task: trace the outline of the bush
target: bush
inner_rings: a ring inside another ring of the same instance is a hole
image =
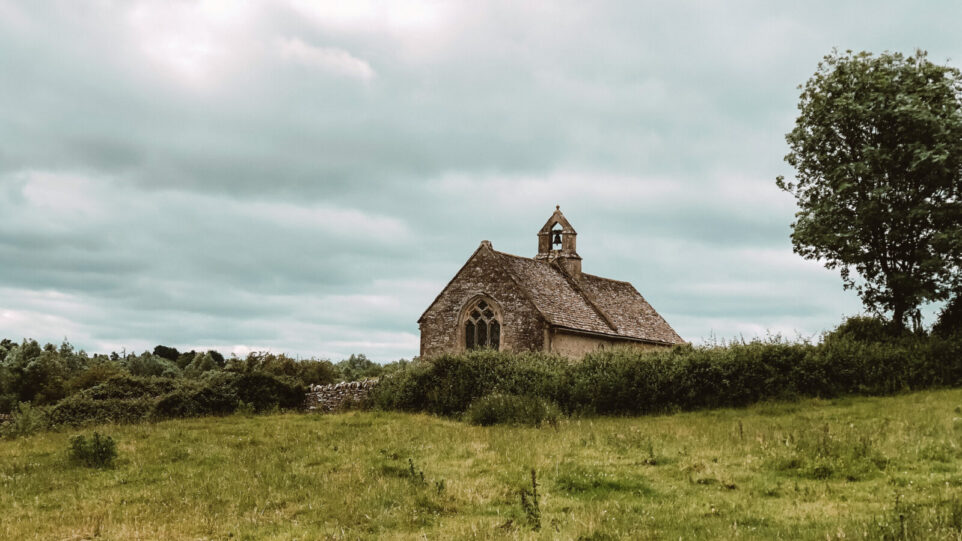
[[[146,398],[124,399],[113,398],[103,399],[92,398],[81,393],[62,400],[51,409],[49,417],[51,425],[81,426],[88,424],[133,423],[141,421],[147,418],[153,409],[153,400]]]
[[[116,444],[110,436],[103,436],[95,431],[89,441],[84,435],[77,435],[70,439],[69,458],[74,463],[88,467],[99,468],[111,467],[117,455]]]
[[[539,426],[543,423],[556,424],[560,416],[560,410],[555,404],[540,398],[529,396],[495,393],[480,398],[471,403],[463,416],[472,424],[486,426],[497,424],[516,424],[534,426]]]
[[[321,385],[335,382],[338,378],[338,371],[330,361],[313,359],[303,360],[296,360],[285,355],[266,352],[250,352],[245,359],[233,357],[226,363],[225,371],[239,373],[247,373],[258,372],[280,377],[285,377],[296,380],[305,385]]]
[[[491,394],[537,397],[557,403],[565,413],[639,414],[721,407],[739,407],[766,400],[811,396],[828,398],[849,394],[876,395],[943,386],[962,385],[962,339],[910,334],[888,335],[886,322],[869,318],[851,318],[817,344],[788,342],[778,337],[720,346],[693,347],[688,345],[655,351],[609,350],[592,353],[577,362],[545,354],[478,351],[419,360],[384,377],[372,391],[369,402],[377,408],[451,415],[462,413],[478,398]]]
[[[112,378],[123,375],[123,370],[118,364],[108,361],[100,360],[97,362],[91,363],[88,367],[76,374],[67,382],[68,389],[71,394],[91,388],[106,382]]]
[[[235,414],[249,417],[255,415],[256,411],[252,404],[247,403],[239,400],[236,406],[235,410]]]
[[[199,382],[186,383],[161,397],[155,403],[150,414],[152,418],[170,418],[228,414],[236,411],[239,404],[244,403],[245,407],[258,412],[267,411],[276,407],[294,409],[303,406],[306,396],[306,387],[293,379],[275,376],[261,372],[241,373],[218,372],[208,374]]]
[[[287,409],[301,408],[304,404],[306,397],[306,386],[293,378],[278,376],[260,372],[253,372],[239,375],[232,383],[236,393],[237,399],[251,405],[257,411],[264,411],[277,407]]]
[[[141,377],[124,374],[111,377],[104,382],[79,393],[84,397],[96,400],[115,399],[133,399],[158,397],[179,388],[181,383],[172,379],[156,377]]]
[[[145,352],[139,356],[131,355],[124,362],[128,371],[135,376],[140,376],[144,377],[155,376],[167,378],[175,378],[181,375],[181,371],[174,361]]]
[[[380,376],[384,370],[382,366],[370,360],[363,354],[351,354],[349,358],[338,363],[335,366],[341,377],[344,381],[356,381],[369,378],[374,378]]]
[[[879,317],[863,316],[855,316],[849,318],[824,337],[824,341],[831,341],[835,339],[851,339],[860,342],[885,342],[895,337],[892,332],[892,328],[891,323]]]
[[[27,402],[21,402],[13,412],[11,421],[0,425],[0,436],[10,438],[14,438],[29,435],[44,429],[48,427],[49,421],[47,410],[42,407],[33,406]]]
[[[193,388],[185,386],[160,397],[154,404],[149,416],[154,419],[177,418],[199,416],[214,413],[211,409],[212,405],[218,414],[228,411],[225,402],[229,397],[219,400],[212,400],[209,393],[202,396],[199,388]]]
[[[933,334],[945,338],[962,335],[962,291],[953,297],[944,307],[932,329]]]
[[[486,350],[478,350],[456,355],[449,354],[412,363],[407,367],[382,378],[368,398],[374,407],[407,411],[424,411],[444,415],[454,415],[464,412],[474,400],[488,394],[496,393],[539,396],[563,403],[567,402],[568,385],[565,378],[570,361],[560,356],[538,353],[511,354]]]

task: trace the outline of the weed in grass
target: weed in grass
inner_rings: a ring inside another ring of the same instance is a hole
[[[566,493],[582,496],[589,496],[599,499],[607,497],[610,493],[621,492],[645,495],[650,495],[653,491],[644,481],[622,475],[618,475],[607,469],[592,467],[571,463],[565,463],[559,467],[559,473],[555,480],[555,486],[560,490]]]
[[[782,493],[780,484],[773,485],[768,485],[763,487],[760,491],[761,495],[768,498],[777,498],[781,497]]]
[[[929,461],[945,463],[953,462],[957,455],[957,451],[951,443],[942,441],[927,444],[920,447],[918,454],[920,459]]]
[[[657,456],[655,450],[654,443],[650,437],[645,439],[644,450],[646,455],[643,460],[643,464],[651,466],[655,466],[664,464],[669,461],[666,458]]]
[[[533,467],[531,470],[531,487],[530,491],[526,489],[520,490],[520,497],[522,509],[524,511],[527,522],[533,531],[539,531],[541,527],[541,514],[536,471]]]
[[[618,538],[610,534],[603,532],[599,532],[597,531],[590,534],[577,537],[577,541],[614,541]]]
[[[957,496],[947,498],[941,497],[934,500],[909,502],[898,494],[893,505],[887,514],[875,520],[874,531],[866,532],[872,537],[884,540],[898,541],[940,539],[962,539],[962,500]]]
[[[820,480],[835,478],[844,479],[848,481],[861,481],[886,469],[888,460],[878,449],[871,427],[857,427],[853,424],[840,430],[832,430],[827,423],[819,427],[790,432],[781,437],[779,449],[767,463],[771,470],[799,475],[806,478]]]
[[[418,486],[422,486],[426,484],[425,478],[423,470],[415,468],[414,461],[410,458],[408,458],[408,462],[409,466],[408,472],[409,478],[414,485]]]

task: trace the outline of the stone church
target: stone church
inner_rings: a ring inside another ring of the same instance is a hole
[[[630,283],[582,273],[582,259],[576,252],[576,231],[557,207],[538,235],[538,253],[533,259],[495,251],[489,241],[484,241],[431,304],[418,321],[421,334],[420,353],[422,357],[477,348],[489,348],[508,351],[546,351],[577,359],[589,351],[617,346],[640,348],[667,347],[685,342],[638,292]]]

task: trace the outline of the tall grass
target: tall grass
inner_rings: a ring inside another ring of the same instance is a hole
[[[116,441],[118,455],[111,469],[91,469],[74,466],[66,452],[78,431],[44,432],[0,444],[0,539],[520,539],[958,539],[962,534],[962,412],[962,390],[940,390],[881,398],[804,399],[790,403],[767,402],[752,407],[638,417],[590,417],[561,420],[556,427],[475,426],[430,415],[372,412],[320,415],[288,414],[197,418],[96,428]]]

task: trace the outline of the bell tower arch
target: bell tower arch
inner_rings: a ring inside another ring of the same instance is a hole
[[[576,253],[576,243],[577,233],[560,210],[560,206],[556,205],[556,209],[548,220],[538,233],[538,253],[534,258],[556,262],[575,279],[581,279],[581,264],[582,258]]]

